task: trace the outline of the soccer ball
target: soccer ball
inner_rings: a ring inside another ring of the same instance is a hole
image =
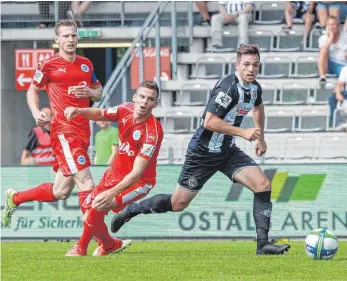
[[[314,230],[306,237],[305,242],[305,250],[308,256],[313,259],[317,260],[325,260],[332,259],[335,255],[338,249],[338,242],[336,236],[331,231],[326,228],[319,228]]]

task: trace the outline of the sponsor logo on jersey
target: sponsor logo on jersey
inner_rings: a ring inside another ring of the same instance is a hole
[[[232,100],[230,96],[229,96],[223,92],[219,92],[215,100],[216,102],[217,103],[225,108],[227,108],[229,104],[230,104]]]
[[[129,142],[122,143],[120,142],[119,150],[119,154],[127,154],[128,156],[132,156],[134,155],[134,151],[130,150],[130,146]]]
[[[86,162],[86,160],[84,156],[83,155],[79,155],[81,156],[78,156],[77,160],[80,165],[84,165]]]
[[[43,73],[41,71],[37,70],[35,71],[37,72],[35,72],[33,80],[38,83],[40,83],[43,77]]]
[[[243,104],[239,106],[238,107],[237,112],[238,110],[238,115],[245,116],[249,113],[248,112],[252,109],[253,105],[251,104]]]
[[[89,68],[86,64],[82,64],[81,66],[81,70],[85,72],[89,72]]]
[[[139,130],[135,130],[133,133],[133,139],[135,140],[139,140],[141,135]]]
[[[113,106],[115,107],[111,107],[107,108],[107,114],[116,114],[118,109],[118,106]]]
[[[154,152],[156,147],[153,145],[148,144],[144,144],[142,149],[141,150],[141,154],[145,155],[149,157],[151,157],[152,156]]]
[[[67,72],[66,68],[58,68],[58,72],[59,71],[66,73],[67,73]]]

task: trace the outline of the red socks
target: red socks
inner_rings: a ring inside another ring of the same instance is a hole
[[[53,194],[53,183],[43,183],[36,187],[29,189],[30,190],[21,191],[17,193],[13,196],[13,200],[14,204],[18,206],[19,205],[25,202],[31,201],[52,202],[58,201],[57,200]]]
[[[82,191],[78,192],[78,193],[80,208],[82,212],[83,215],[86,211],[86,208],[83,207],[83,204],[86,199],[88,196],[92,191],[93,190],[85,190],[87,191]]]
[[[87,248],[89,243],[94,236],[102,242],[104,249],[108,249],[112,247],[114,243],[114,239],[109,235],[107,227],[104,221],[104,217],[108,214],[104,211],[98,211],[92,208],[91,207],[86,220],[81,238],[77,243],[82,247]]]

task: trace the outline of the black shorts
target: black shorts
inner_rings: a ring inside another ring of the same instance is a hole
[[[190,191],[199,191],[208,180],[218,171],[220,171],[233,181],[234,174],[242,168],[250,166],[258,166],[256,162],[235,145],[233,145],[229,150],[221,153],[214,153],[203,150],[199,148],[193,148],[195,149],[188,148],[185,161],[182,168],[178,182],[179,185]]]

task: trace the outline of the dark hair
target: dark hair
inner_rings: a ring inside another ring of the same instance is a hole
[[[254,54],[258,55],[259,60],[260,58],[260,54],[259,47],[257,45],[253,44],[249,45],[242,45],[238,48],[237,53],[237,61],[239,62],[241,58],[242,55]]]
[[[54,29],[55,35],[58,35],[60,27],[63,26],[73,26],[75,29],[77,33],[77,26],[75,22],[75,21],[68,19],[64,19],[66,20],[61,20],[55,25]]]
[[[145,88],[153,90],[155,90],[157,95],[157,100],[159,100],[159,88],[156,82],[151,80],[143,80],[145,81],[141,82],[138,88],[142,87]]]

